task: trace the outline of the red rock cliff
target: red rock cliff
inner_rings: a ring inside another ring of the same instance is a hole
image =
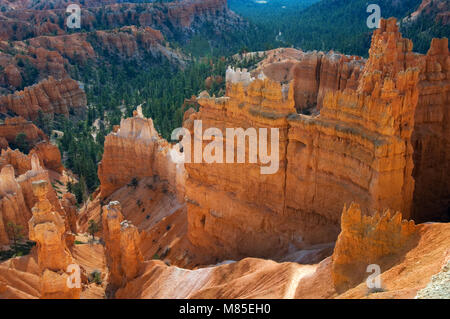
[[[36,85],[26,88],[22,91],[9,95],[0,97],[0,112],[3,113],[11,112],[29,120],[34,120],[38,118],[39,112],[46,114],[60,114],[68,116],[70,111],[76,111],[85,108],[87,103],[85,94],[76,81],[68,78],[61,80],[55,80],[52,76]]]
[[[262,72],[271,79],[280,82],[293,81],[295,105],[298,112],[313,112],[317,113],[323,106],[323,100],[326,94],[331,91],[350,89],[357,90],[359,76],[364,66],[365,60],[359,57],[342,55],[342,54],[332,52],[326,53],[314,51],[315,52],[304,52],[290,48],[284,48],[266,52],[267,56],[259,65],[256,72]]]
[[[172,191],[177,191],[181,198],[183,198],[184,172],[184,168],[182,164],[178,164],[173,162],[170,154],[171,150],[171,145],[165,140],[161,138],[154,128],[152,119],[148,119],[143,116],[141,108],[134,112],[134,117],[121,120],[121,126],[116,131],[109,134],[105,140],[103,157],[98,168],[98,174],[101,184],[100,188],[102,197],[106,197],[112,194],[116,190],[130,183],[134,178],[139,179],[156,175],[162,180],[167,180],[168,184]]]
[[[193,131],[194,120],[202,120],[203,130],[212,127],[221,129],[230,128],[268,127],[280,129],[279,171],[275,174],[264,176],[260,174],[261,164],[212,164],[190,163],[185,165],[188,175],[186,183],[190,240],[195,245],[201,247],[217,258],[239,258],[245,256],[274,256],[286,252],[290,246],[299,248],[335,240],[339,235],[342,207],[354,201],[359,202],[364,213],[389,209],[402,212],[407,219],[411,216],[414,187],[412,134],[414,127],[414,118],[419,99],[420,56],[412,52],[412,42],[402,38],[394,19],[382,20],[381,28],[374,32],[369,58],[359,77],[355,68],[350,77],[359,81],[339,90],[330,89],[324,96],[320,114],[312,116],[296,114],[294,97],[302,88],[285,85],[266,79],[252,79],[248,73],[228,71],[226,98],[213,98],[203,94],[197,99],[201,107],[198,113],[190,114],[184,125]],[[337,56],[342,69],[346,58]],[[317,92],[306,85],[307,92]]]
[[[140,237],[139,232],[136,227],[122,217],[120,202],[110,202],[108,205],[103,207],[102,224],[103,222],[103,234],[105,242],[107,262],[110,272],[110,278],[109,282],[115,289],[125,285],[127,281],[134,279],[139,274],[140,268],[143,262],[143,257],[140,250]]]
[[[416,221],[420,222],[432,219],[438,220],[444,216],[450,206],[450,99],[450,58],[448,46],[448,39],[433,39],[431,46],[426,56],[421,56],[421,72],[419,86],[419,99],[415,115],[415,121],[412,142],[414,149],[414,166],[413,175],[415,182],[413,216]]]
[[[31,146],[35,145],[40,141],[45,141],[48,139],[44,133],[36,126],[32,122],[28,121],[21,117],[16,117],[12,118],[6,118],[3,124],[0,124],[0,137],[3,137],[7,143],[0,148],[6,149],[10,143],[15,144],[15,141],[18,134],[23,133],[26,135],[26,139]]]

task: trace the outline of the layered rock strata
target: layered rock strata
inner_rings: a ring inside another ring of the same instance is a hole
[[[23,174],[32,168],[31,164],[33,157],[37,157],[41,166],[58,173],[62,173],[64,168],[61,162],[61,156],[58,147],[46,141],[41,141],[35,145],[28,155],[24,154],[17,149],[13,150],[9,148],[2,150],[0,156],[0,169],[6,165],[11,165],[15,168],[16,176]]]
[[[63,298],[68,299],[79,298],[81,290],[81,286],[77,287],[73,287],[67,283],[70,279],[67,273],[68,266],[74,263],[72,256],[66,245],[66,231],[64,218],[58,212],[54,211],[51,202],[47,199],[48,189],[48,182],[44,180],[40,180],[32,183],[33,191],[38,200],[32,211],[33,215],[29,222],[29,238],[37,242],[37,248],[38,264],[42,272],[41,279],[41,298]]]
[[[142,109],[139,107],[132,118],[122,119],[121,123],[116,132],[112,132],[105,139],[103,159],[99,164],[98,173],[101,184],[101,197],[106,197],[110,195],[115,191],[133,181],[133,179],[142,179],[148,177],[158,176],[160,180],[166,180],[169,186],[169,190],[178,194],[181,200],[184,196],[184,169],[183,164],[179,164],[173,161],[171,154],[172,146],[165,140],[160,137],[154,127],[152,119],[145,118],[142,113]]]
[[[185,165],[188,176],[185,187],[188,207],[189,239],[193,244],[204,248],[214,256],[226,256],[230,258],[241,256],[267,256],[278,253],[291,239],[295,232],[291,216],[283,214],[285,202],[284,186],[286,179],[286,155],[288,143],[288,128],[287,115],[296,111],[292,87],[267,79],[253,79],[244,71],[237,70],[236,73],[227,72],[227,96],[222,98],[211,98],[204,92],[197,101],[201,106],[199,113],[193,113],[184,121],[184,126],[191,131],[193,152],[197,143],[204,150],[209,142],[199,140],[194,128],[195,121],[201,121],[203,129],[197,132],[201,136],[204,130],[211,127],[218,128],[225,136],[226,128],[255,129],[255,133],[259,139],[259,128],[269,128],[268,134],[272,134],[270,129],[278,129],[279,139],[278,152],[280,158],[272,163],[279,168],[275,174],[261,175],[262,162],[248,163],[248,147],[245,145],[246,163],[227,164],[224,157],[222,163],[196,163],[194,157]],[[234,155],[237,162],[237,141],[234,145]],[[220,142],[220,138],[215,136],[215,141]],[[226,155],[226,145],[222,153]]]
[[[50,184],[49,172],[41,166],[40,159],[36,153],[26,156],[18,151],[3,151],[0,160],[6,160],[10,161],[1,166],[0,181],[0,244],[4,245],[9,243],[11,239],[8,233],[8,224],[10,222],[22,227],[26,239],[28,236],[28,222],[31,217],[31,211],[35,204],[39,202],[39,198],[33,193],[33,182],[43,180]],[[50,201],[53,210],[57,212],[63,219],[66,214],[59,201],[56,193],[54,189],[51,187],[47,189],[46,198]],[[67,220],[69,226],[76,222],[73,217]],[[77,213],[72,210],[71,216]]]
[[[36,144],[40,141],[44,141],[48,139],[47,138],[42,130],[41,130],[31,122],[26,120],[21,117],[15,117],[11,118],[6,118],[3,124],[0,124],[0,136],[4,138],[7,143],[0,148],[5,149],[11,144],[15,145],[17,135],[21,133],[25,134],[26,140],[31,146]]]
[[[13,223],[24,228],[24,232],[26,233],[28,220],[31,218],[31,214],[30,210],[27,206],[20,186],[15,178],[14,169],[10,164],[1,169],[0,176],[0,245],[8,244],[12,236],[9,231],[8,223]]]
[[[103,207],[102,217],[104,241],[105,241],[107,263],[109,268],[109,283],[114,288],[118,288],[124,286],[129,281],[135,278],[139,273],[141,265],[143,261],[143,257],[140,250],[140,237],[139,232],[136,227],[132,225],[129,221],[124,220],[121,210],[121,206],[119,202],[110,202],[108,205]]]
[[[413,146],[411,139],[414,127],[414,117],[419,99],[420,56],[412,52],[412,42],[402,38],[394,19],[381,21],[381,26],[374,34],[369,58],[359,78],[355,89],[326,92],[319,116],[298,115],[295,108],[295,89],[292,83],[284,84],[265,78],[264,74],[249,74],[243,70],[228,70],[226,97],[214,98],[202,93],[197,100],[201,107],[198,113],[190,113],[184,124],[193,134],[195,121],[202,120],[203,131],[213,127],[225,132],[225,128],[279,128],[279,170],[273,175],[260,175],[261,163],[254,163],[232,164],[185,163],[188,176],[186,183],[186,194],[188,206],[189,238],[193,244],[203,248],[218,259],[248,256],[266,257],[284,253],[290,248],[298,248],[334,241],[339,233],[342,207],[354,201],[359,203],[364,213],[389,209],[403,212],[405,219],[411,216],[414,186],[413,171]],[[203,142],[203,151],[209,143]],[[246,145],[246,156],[250,152]]]
[[[448,45],[448,39],[433,39],[431,46],[426,56],[421,56],[420,63],[419,99],[415,114],[414,131],[412,137],[412,142],[414,150],[414,166],[413,175],[415,182],[413,216],[416,221],[420,222],[432,220],[442,220],[450,207],[450,98],[450,59]]]
[[[350,89],[353,90],[357,89],[359,77],[364,67],[365,59],[355,56],[348,56],[331,51],[327,53],[314,51],[312,52],[305,52],[290,48],[283,48],[270,51],[266,53],[266,58],[259,63],[255,73],[262,72],[271,79],[278,82],[286,82],[291,81],[294,88],[294,96],[296,111],[304,113],[316,113],[322,108],[325,95],[331,91]]]
[[[382,267],[386,266],[386,261],[383,261],[383,257],[395,256],[406,250],[417,234],[417,229],[414,221],[402,220],[402,215],[398,212],[393,214],[388,210],[381,214],[377,213],[372,216],[364,215],[361,211],[359,205],[352,203],[347,210],[345,206],[341,218],[341,232],[336,243],[332,259],[332,277],[334,285],[337,291],[344,291],[359,283],[369,275],[366,271],[369,265],[379,265],[381,272],[386,271]]]
[[[203,22],[212,22],[217,29],[217,23],[224,28],[231,28],[233,24],[241,21],[239,17],[227,8],[227,0],[187,0],[164,3],[123,3],[116,1],[109,1],[83,2],[81,6],[83,10],[83,24],[85,29],[91,31],[100,27],[110,29],[130,25],[139,25],[162,30],[167,34],[172,36],[176,31],[191,32],[198,28]],[[49,3],[38,7],[33,4],[4,12],[0,18],[0,40],[11,40],[13,36],[17,39],[21,40],[42,35],[65,34],[66,30],[58,23],[62,10],[67,8],[67,4],[57,3],[53,6],[61,10],[54,10]],[[16,20],[14,31],[11,21]],[[37,9],[28,11],[29,7]],[[80,1],[73,1],[73,3],[80,3]]]
[[[51,76],[57,80],[68,78],[70,68],[75,64],[82,67],[89,62],[95,63],[101,59],[115,57],[121,60],[138,60],[142,63],[146,61],[150,55],[157,58],[163,57],[175,64],[184,63],[182,55],[169,48],[164,42],[164,38],[160,31],[147,27],[126,26],[117,29],[87,33],[76,33],[67,35],[49,36],[41,36],[24,41],[16,41],[10,45],[0,42],[0,50],[4,52],[0,60],[0,64],[6,71],[0,75],[0,86],[9,91],[21,88],[27,71],[26,65],[36,69],[38,79],[45,79]],[[17,51],[21,52],[20,57],[15,56]]]
[[[56,80],[52,77],[33,86],[25,88],[24,90],[16,93],[0,97],[0,113],[10,113],[15,114],[29,120],[36,120],[41,112],[44,114],[60,114],[68,116],[70,112],[85,108],[87,104],[86,95],[77,82],[68,78],[61,80]]]

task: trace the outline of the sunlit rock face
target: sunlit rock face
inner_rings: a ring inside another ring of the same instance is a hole
[[[195,245],[204,248],[211,256],[211,262],[216,258],[238,258],[244,256],[268,256],[281,253],[296,233],[294,224],[289,216],[283,214],[285,198],[284,188],[286,177],[286,159],[288,127],[287,115],[295,112],[292,86],[284,85],[263,77],[253,79],[243,70],[229,70],[227,76],[227,97],[215,98],[203,93],[199,97],[198,102],[201,107],[198,113],[193,113],[184,121],[184,127],[190,130],[193,154],[199,141],[194,128],[195,121],[202,121],[203,132],[210,127],[218,128],[223,134],[225,140],[226,128],[255,128],[258,140],[260,136],[259,128],[268,128],[267,145],[270,154],[272,129],[278,129],[279,139],[278,151],[279,159],[273,159],[277,169],[272,174],[262,175],[260,169],[270,166],[259,161],[253,163],[249,162],[248,146],[245,150],[246,158],[245,163],[237,163],[238,143],[234,144],[235,163],[195,163],[195,156],[185,165],[188,175],[186,182],[186,194],[188,209],[188,233],[190,241]],[[210,141],[205,140],[199,144],[204,153]],[[226,141],[223,147],[224,157],[227,151]]]
[[[279,169],[274,175],[260,175],[261,164],[223,164],[187,163],[186,197],[188,207],[189,239],[195,245],[203,248],[211,254],[211,260],[250,256],[267,257],[285,253],[288,249],[335,241],[340,231],[342,207],[353,202],[359,203],[363,214],[389,209],[402,212],[406,219],[413,217],[413,196],[416,178],[429,182],[433,179],[413,170],[415,158],[413,133],[419,125],[415,124],[414,117],[429,100],[427,90],[433,91],[424,80],[433,76],[435,86],[446,84],[445,66],[448,60],[448,50],[446,44],[435,40],[427,57],[412,52],[411,40],[402,38],[394,19],[382,20],[380,28],[374,32],[368,61],[329,53],[321,62],[339,66],[339,70],[347,70],[346,84],[342,86],[331,84],[313,91],[323,93],[305,94],[317,100],[323,99],[319,115],[297,114],[295,96],[302,93],[302,87],[294,85],[293,66],[282,69],[288,81],[275,82],[276,68],[271,69],[270,62],[260,64],[256,72],[228,69],[227,74],[227,91],[225,97],[215,98],[203,93],[198,97],[199,112],[188,111],[184,124],[194,136],[194,122],[201,120],[203,130],[214,127],[225,132],[225,128],[280,128]],[[443,90],[435,90],[437,104],[441,105],[447,94],[445,85]],[[435,163],[431,169],[438,176],[447,166]],[[300,61],[305,55],[301,52],[290,52],[287,56]],[[424,71],[424,60],[428,62],[428,70],[433,67],[436,71],[426,77]],[[443,118],[437,118],[435,127],[447,127]],[[440,153],[447,157],[448,151],[445,147]],[[446,204],[441,202],[438,206],[445,209]],[[203,141],[203,151],[209,142]],[[446,198],[440,191],[437,196]]]
[[[374,264],[384,266],[383,261],[383,257],[395,255],[399,254],[403,250],[407,249],[407,244],[412,241],[417,233],[417,228],[414,221],[403,220],[400,212],[393,214],[388,210],[381,214],[377,213],[372,216],[364,215],[357,204],[352,203],[348,209],[344,208],[341,218],[341,232],[336,243],[332,259],[332,276],[334,285],[338,291],[344,291],[361,282],[367,275],[367,266]]]
[[[414,125],[414,115],[418,100],[418,90],[419,70],[416,65],[415,54],[411,52],[412,46],[410,41],[401,37],[394,20],[383,20],[380,28],[374,32],[369,58],[362,73],[357,90],[336,91],[327,94],[319,116],[311,117],[299,115],[290,119],[289,143],[290,153],[288,149],[287,208],[311,217],[315,215],[319,223],[339,225],[341,207],[353,201],[359,202],[364,212],[390,208],[402,212],[406,218],[410,217],[414,186],[411,136]],[[333,236],[338,236],[339,226],[327,233],[334,232]]]
[[[184,180],[184,165],[173,162],[172,158],[170,154],[172,147],[168,142],[160,137],[154,128],[152,119],[148,119],[143,116],[140,106],[132,118],[122,119],[121,124],[117,131],[109,134],[105,140],[103,157],[98,169],[98,173],[101,184],[101,196],[106,197],[110,195],[116,190],[130,183],[134,178],[139,179],[147,177],[159,176],[160,180],[167,180],[170,190],[179,194],[180,198],[183,198]]]
[[[49,78],[31,87],[27,87],[22,91],[12,94],[0,97],[0,112],[5,113],[10,112],[18,115],[28,120],[36,120],[40,112],[47,114],[60,114],[68,116],[70,111],[74,111],[85,108],[87,104],[86,96],[84,92],[76,81],[69,78],[65,78],[61,80],[56,80],[52,77]]]
[[[8,224],[10,222],[22,227],[24,237],[28,238],[28,221],[32,217],[31,210],[38,201],[38,199],[33,192],[32,182],[40,180],[44,180],[50,183],[50,176],[49,172],[61,174],[64,168],[61,163],[61,156],[57,147],[46,141],[41,141],[33,148],[27,156],[18,150],[7,149],[2,151],[0,157],[0,231],[0,244],[8,244],[11,239],[8,233]],[[56,192],[51,186],[47,191],[46,196],[51,203],[54,210],[59,213],[62,217],[66,217],[66,212],[59,202]],[[76,208],[67,204],[67,209],[71,209],[67,214],[69,217],[65,219],[68,228],[75,227],[76,223]]]
[[[0,210],[0,236],[2,244],[7,244],[11,238],[9,239],[7,226],[10,222],[22,227],[25,235],[28,233],[28,222],[31,217],[31,209],[38,200],[34,195],[32,189],[32,182],[41,179],[49,181],[48,172],[40,165],[38,156],[35,154],[25,158],[31,167],[23,174],[16,177],[14,166],[7,164],[1,169],[0,178],[0,189],[1,197],[0,201],[1,205]],[[55,191],[51,189],[45,195],[58,207],[61,214],[63,213],[58,201]],[[19,151],[18,154],[23,155]]]
[[[450,102],[450,60],[448,46],[448,39],[433,39],[431,46],[426,56],[421,56],[420,65],[421,70],[419,86],[419,99],[415,115],[414,131],[412,137],[412,141],[414,149],[414,166],[413,175],[415,182],[413,216],[416,221],[440,220],[447,213],[450,206]]]
[[[41,130],[31,122],[26,120],[21,117],[15,117],[11,118],[6,118],[3,124],[0,124],[0,136],[4,138],[7,142],[1,148],[6,150],[10,143],[14,143],[18,134],[22,133],[26,135],[26,140],[30,145],[34,145],[40,141],[44,141],[49,140]]]
[[[357,56],[349,56],[331,51],[327,53],[317,51],[305,52],[291,48],[282,48],[266,52],[267,57],[260,62],[257,69],[251,73],[261,72],[274,81],[283,82],[291,81],[294,88],[294,96],[296,111],[303,113],[317,113],[322,108],[325,95],[329,92],[339,90],[343,91],[347,89],[356,90],[358,83],[359,77],[364,67],[366,60]]]
[[[107,263],[110,271],[110,276],[109,283],[116,289],[123,286],[129,281],[135,278],[139,273],[143,261],[143,257],[139,247],[140,245],[140,235],[138,229],[128,221],[124,219],[121,210],[121,206],[119,202],[110,202],[108,205],[103,207],[102,224],[103,222],[103,233],[105,242]]]
[[[41,269],[47,269],[57,271],[62,269],[65,270],[71,261],[70,253],[65,245],[64,236],[66,231],[64,219],[59,213],[54,211],[53,206],[47,198],[48,188],[48,182],[44,180],[40,180],[32,183],[33,192],[38,200],[32,210],[33,217],[29,220],[29,235],[30,239],[37,242],[38,252],[38,261]]]

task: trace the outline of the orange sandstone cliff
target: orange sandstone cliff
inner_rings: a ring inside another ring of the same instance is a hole
[[[169,186],[172,191],[177,191],[181,199],[183,198],[184,168],[182,164],[178,164],[172,161],[171,153],[171,147],[168,142],[161,138],[154,128],[152,119],[148,119],[143,116],[140,106],[132,118],[123,119],[116,132],[113,132],[107,136],[105,140],[104,153],[102,160],[99,164],[98,173],[101,184],[101,197],[107,197],[120,188],[130,183],[135,179],[142,179],[148,177],[158,176],[158,179],[167,181]]]
[[[361,282],[367,274],[366,270],[369,265],[375,264],[383,266],[382,271],[390,268],[387,260],[383,262],[383,257],[396,256],[397,259],[402,251],[406,251],[410,248],[417,233],[416,227],[413,221],[402,220],[402,215],[398,212],[393,214],[388,210],[381,215],[378,213],[372,216],[363,215],[358,205],[352,203],[348,209],[344,208],[341,219],[341,229],[332,258],[332,277],[335,288],[339,291],[344,291]]]
[[[0,124],[0,136],[5,140],[5,144],[0,147],[6,149],[10,144],[14,144],[18,134],[23,133],[26,135],[26,139],[29,144],[33,146],[39,141],[43,141],[48,139],[44,133],[37,126],[21,117],[15,117],[11,118],[6,118],[4,123]]]
[[[33,86],[25,88],[24,90],[16,93],[0,97],[0,113],[10,113],[18,115],[29,120],[36,120],[40,112],[47,114],[60,114],[68,116],[71,111],[75,112],[86,107],[86,95],[77,82],[69,78],[61,80],[56,80],[52,77]]]
[[[69,298],[67,299],[79,298],[80,294],[80,287],[71,287],[67,284],[69,276],[65,273],[68,266],[74,262],[70,252],[66,245],[66,231],[64,219],[60,214],[52,209],[52,205],[47,198],[48,188],[48,182],[44,180],[40,180],[32,183],[33,191],[38,200],[32,210],[33,216],[29,222],[29,237],[37,243],[37,248],[38,264],[42,272],[41,285],[41,298]]]
[[[366,60],[356,56],[348,56],[333,52],[326,53],[314,51],[312,52],[304,52],[291,48],[274,49],[266,53],[267,57],[258,64],[258,68],[251,73],[257,73],[262,72],[269,78],[278,82],[287,82],[291,81],[294,88],[294,96],[296,111],[304,113],[316,113],[323,107],[323,99],[328,92],[333,91],[349,89],[356,90],[359,78]]]
[[[121,210],[120,202],[110,202],[108,205],[103,207],[103,214],[102,218],[103,228],[103,235],[105,243],[107,262],[109,269],[109,283],[112,288],[118,288],[125,285],[126,282],[135,278],[139,273],[141,265],[143,261],[143,257],[140,250],[140,237],[138,229],[128,221],[124,219]]]
[[[448,39],[433,39],[427,55],[420,58],[421,71],[419,85],[419,99],[414,118],[415,120],[412,141],[414,149],[414,166],[413,175],[415,182],[413,216],[419,222],[430,220],[441,220],[450,205],[450,109],[450,58],[448,46]]]
[[[201,93],[198,102],[201,106],[198,113],[191,114],[183,125],[193,131],[194,120],[202,120],[203,130],[210,127],[225,128],[240,128],[259,127],[279,128],[279,171],[272,175],[260,175],[261,164],[217,164],[189,163],[185,165],[188,175],[186,182],[189,228],[188,235],[193,244],[202,247],[218,259],[251,256],[267,257],[285,253],[291,248],[299,248],[334,241],[339,233],[342,207],[356,200],[365,212],[391,210],[402,211],[406,219],[411,216],[414,186],[413,171],[413,148],[411,137],[414,127],[414,117],[419,98],[419,79],[420,67],[417,54],[413,53],[411,41],[402,38],[394,19],[382,21],[381,28],[374,32],[370,54],[354,90],[332,91],[326,94],[319,115],[310,116],[296,113],[294,96],[296,89],[292,84],[284,84],[268,79],[261,73],[254,78],[244,70],[229,70],[227,76],[227,92],[225,97],[215,99]]]

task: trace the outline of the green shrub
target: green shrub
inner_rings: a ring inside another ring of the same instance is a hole
[[[97,270],[94,270],[94,271],[90,273],[88,279],[91,284],[92,282],[98,285],[101,285],[102,283],[101,272]]]

